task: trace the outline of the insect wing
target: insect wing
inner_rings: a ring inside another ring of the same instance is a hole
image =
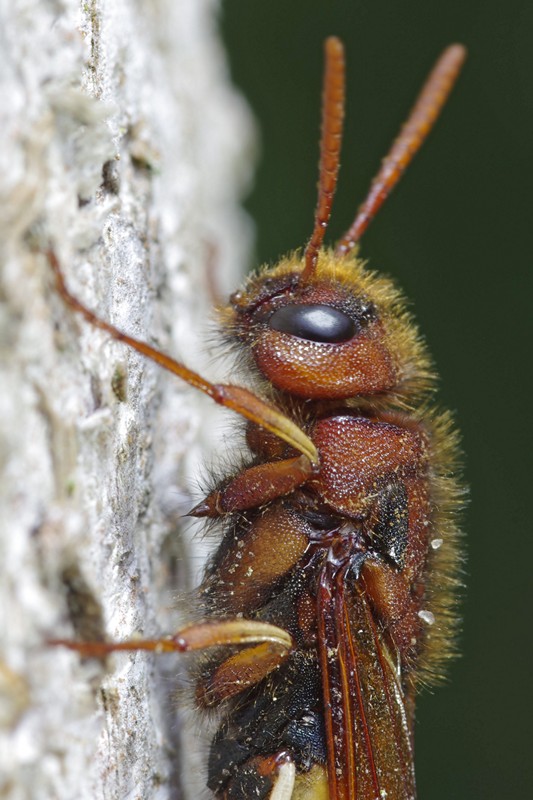
[[[378,629],[370,607],[359,585],[352,560],[340,567],[328,560],[321,572],[318,600],[319,649],[322,673],[330,800],[414,800],[416,795],[414,773],[412,736],[404,696],[394,662]]]

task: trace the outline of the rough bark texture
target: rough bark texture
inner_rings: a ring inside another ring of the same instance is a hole
[[[5,798],[105,799],[203,797],[203,777],[192,755],[183,749],[183,716],[172,696],[181,669],[176,658],[120,654],[103,664],[45,644],[47,637],[92,638],[101,634],[117,639],[168,632],[179,624],[172,596],[187,589],[186,554],[194,549],[183,535],[181,515],[193,502],[188,489],[202,452],[213,443],[211,404],[72,314],[57,297],[42,249],[52,242],[73,290],[101,315],[134,335],[155,343],[210,375],[195,336],[208,317],[210,268],[233,285],[246,249],[246,224],[236,205],[248,173],[251,125],[243,103],[231,88],[216,28],[217,3],[209,0],[88,0],[29,0],[7,6],[0,26],[1,58],[0,238],[2,242],[0,422],[0,605],[2,654],[0,658],[0,797]]]

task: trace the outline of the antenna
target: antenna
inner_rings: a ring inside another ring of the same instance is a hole
[[[429,76],[407,120],[382,163],[381,168],[372,183],[367,197],[360,207],[352,225],[339,242],[336,249],[337,256],[349,253],[359,241],[379,209],[398,182],[406,168],[427,137],[440,113],[455,83],[466,56],[466,50],[462,45],[454,44],[445,49]]]
[[[300,276],[300,282],[307,282],[315,272],[319,252],[329,220],[337,181],[344,115],[345,85],[345,68],[344,49],[341,41],[336,37],[329,37],[325,43],[325,67],[323,85],[322,114],[322,133],[321,137],[318,194],[313,231],[304,255],[305,267]]]

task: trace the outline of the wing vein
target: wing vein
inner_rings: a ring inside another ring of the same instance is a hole
[[[371,773],[374,790],[378,793],[380,789],[376,767],[373,747],[369,729],[364,699],[364,693],[359,673],[358,658],[351,630],[351,626],[347,608],[344,597],[346,575],[349,565],[340,572],[338,578],[338,597],[340,601],[339,618],[342,614],[342,628],[339,624],[339,637],[345,656],[345,660],[349,661],[356,691],[356,697],[366,752]],[[351,686],[347,680],[344,688],[344,700],[346,704],[350,705],[352,698]],[[355,772],[355,753],[353,732],[354,728],[352,723],[351,747],[352,757]]]

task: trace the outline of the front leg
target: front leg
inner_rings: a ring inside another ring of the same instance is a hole
[[[307,481],[315,470],[306,455],[300,456],[273,462],[259,464],[244,470],[231,480],[229,484],[222,489],[218,489],[212,492],[190,512],[190,516],[201,517],[216,517],[224,514],[263,506],[280,497],[290,493]]]

